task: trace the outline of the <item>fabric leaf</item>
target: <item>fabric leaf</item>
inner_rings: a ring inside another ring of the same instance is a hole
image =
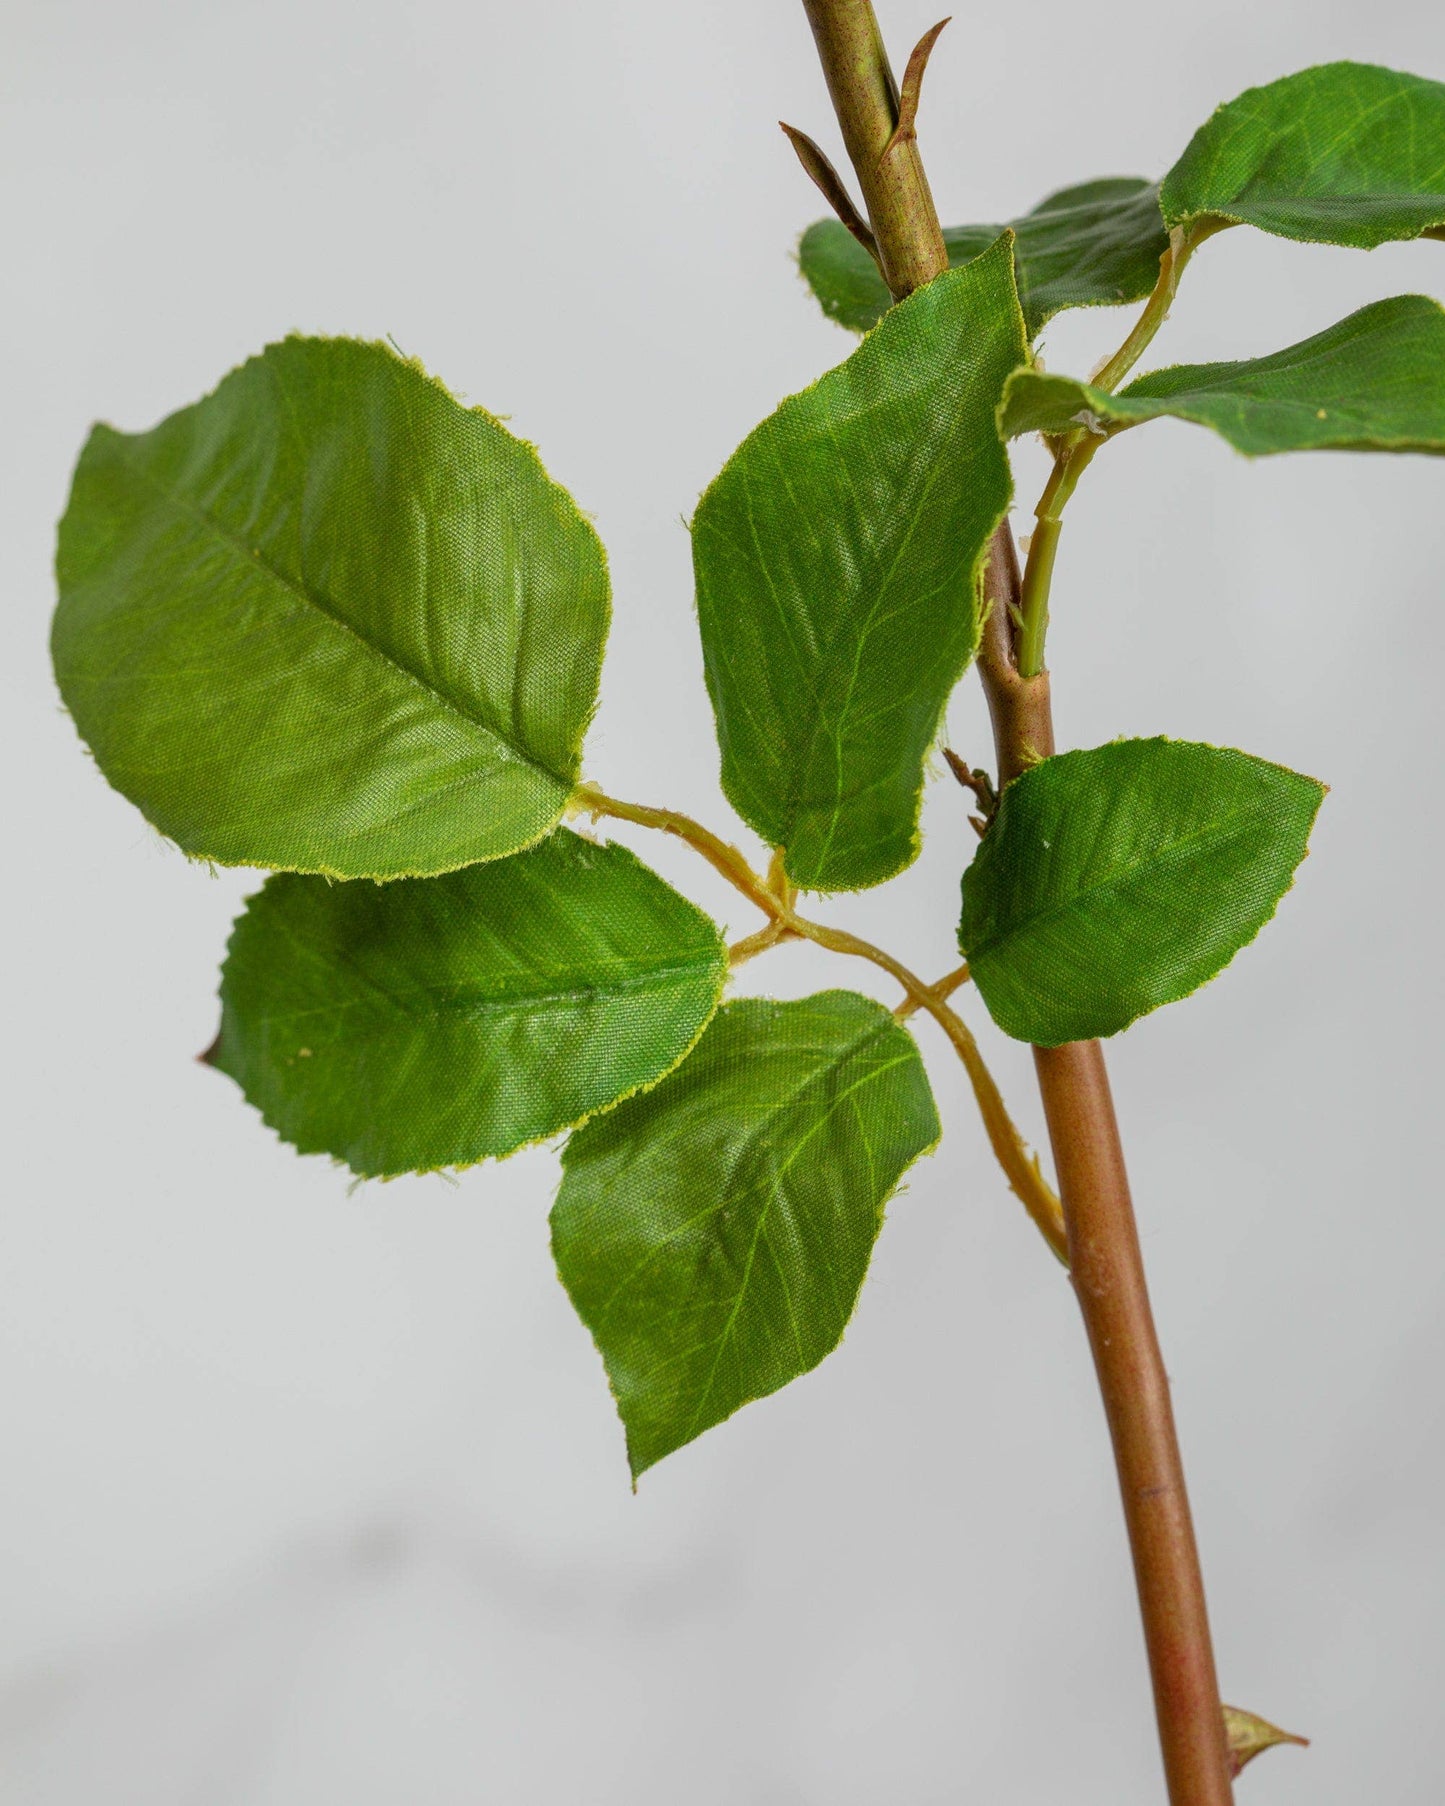
[[[857,994],[834,991],[787,1003],[748,998],[724,1005],[687,1061],[655,1088],[573,1134],[563,1153],[564,1178],[552,1215],[553,1248],[561,1278],[603,1358],[625,1427],[634,1477],[736,1411],[814,1367],[838,1344],[856,1303],[888,1199],[906,1168],[935,1144],[941,1131],[926,1074],[911,1035],[883,1007]]]
[[[944,228],[944,239],[951,267],[962,267],[987,250],[1006,229],[1014,232],[1018,291],[1029,337],[1035,338],[1050,318],[1065,308],[1121,304],[1149,295],[1168,241],[1159,208],[1157,185],[1140,178],[1105,178],[1067,187],[1047,197],[1031,212],[1008,223]],[[826,315],[856,332],[869,331],[893,303],[873,258],[836,219],[815,221],[803,234],[799,247],[800,269]]]
[[[96,426],[80,460],[59,540],[54,660],[62,695],[106,777],[188,853],[219,862],[375,878],[435,873],[510,853],[542,837],[559,819],[578,773],[581,740],[594,706],[610,604],[604,557],[595,533],[525,444],[382,345],[296,337],[273,345],[229,375],[210,396],[139,435]]]
[[[1251,456],[1305,449],[1334,449],[1445,452],[1445,310],[1428,297],[1400,296],[1370,305],[1312,338],[1266,357],[1240,362],[1177,366],[1150,372],[1113,395],[1067,377],[1023,369],[1010,378],[1001,412],[1001,429],[1010,437],[1030,431],[1061,433],[1080,425],[1107,435],[1156,417],[1173,416],[1211,427],[1239,451]]]
[[[236,923],[222,977],[222,1026],[210,1062],[233,1077],[270,1126],[302,1152],[327,1152],[366,1177],[467,1165],[554,1134],[659,1079],[685,1055],[716,1009],[727,973],[726,949],[714,924],[620,845],[601,846],[563,829],[532,850],[437,878],[334,885],[314,876],[285,874],[271,877]]]
[[[1163,183],[1160,197],[1164,217],[1170,228],[1209,218],[1245,223],[1286,238],[1366,249],[1439,231],[1445,223],[1445,84],[1367,64],[1335,61],[1247,91],[1219,109],[1196,134]]]
[[[1112,1035],[1154,1008],[1183,998],[1215,976],[1268,923],[1303,857],[1324,790],[1316,781],[1240,752],[1161,738],[1122,741],[1048,758],[1010,783],[964,880],[960,940],[975,984],[999,1028],[1018,1039],[1045,1046]]]
[[[702,498],[693,523],[694,566],[707,681],[717,720],[724,788],[739,813],[771,845],[785,847],[788,875],[806,889],[851,890],[889,879],[915,857],[924,762],[949,694],[973,655],[979,634],[978,583],[985,548],[1011,497],[1010,475],[994,417],[1005,379],[1026,352],[1007,239],[963,269],[946,273],[893,310],[849,360],[785,403],[744,441]]]

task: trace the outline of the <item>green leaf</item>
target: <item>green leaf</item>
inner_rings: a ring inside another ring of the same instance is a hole
[[[1060,433],[1080,425],[1108,435],[1156,417],[1173,416],[1211,427],[1239,451],[1251,456],[1306,449],[1445,452],[1445,310],[1428,297],[1400,296],[1370,305],[1308,340],[1264,358],[1239,362],[1177,366],[1147,373],[1114,395],[1069,378],[1024,369],[1010,379],[999,418],[1007,437],[1033,431]]]
[[[1006,239],[964,269],[947,273],[895,308],[847,361],[786,402],[744,441],[702,498],[693,523],[694,565],[707,680],[717,719],[724,789],[743,818],[772,845],[786,848],[789,877],[807,889],[852,890],[890,878],[914,858],[924,762],[949,694],[973,655],[978,638],[978,584],[985,548],[1010,499],[1012,483],[993,417],[1007,375],[1026,355]]]
[[[1159,208],[1157,185],[1140,178],[1104,178],[1068,187],[1050,195],[1028,214],[1007,223],[944,228],[944,239],[951,267],[963,267],[983,253],[1007,230],[1014,231],[1018,291],[1029,337],[1034,338],[1054,314],[1067,308],[1118,304],[1147,297],[1156,282],[1160,258],[1168,244]],[[891,297],[871,256],[837,220],[818,220],[804,232],[799,247],[800,270],[827,315],[853,331],[868,331],[891,306]]]
[[[728,966],[725,947],[714,924],[619,845],[599,845],[564,830],[521,854],[433,879],[333,885],[320,878],[288,874],[271,877],[236,923],[222,977],[221,1034],[208,1059],[235,1079],[269,1125],[302,1152],[329,1152],[366,1177],[467,1165],[555,1134],[660,1078],[685,1055],[717,1008]]]
[[[816,1366],[839,1342],[856,1303],[888,1198],[908,1165],[935,1145],[941,1131],[926,1074],[912,1038],[880,1004],[835,990],[786,1004],[747,998],[723,1007],[688,1060],[662,1083],[573,1135],[563,1153],[564,1178],[552,1215],[553,1248],[562,1281],[601,1352],[623,1420],[633,1477],[741,1408]]]
[[[1160,1005],[1182,999],[1215,976],[1269,922],[1301,859],[1325,789],[1313,780],[1239,752],[1161,738],[1123,741],[1049,758],[1012,781],[964,879],[960,938],[974,982],[999,1028],[1018,1039],[1046,1046],[1111,1035]]]
[[[1160,198],[1164,217],[1170,228],[1208,219],[1245,223],[1289,239],[1369,249],[1389,241],[1413,239],[1445,226],[1445,84],[1371,65],[1335,61],[1247,91],[1217,111],[1196,134],[1163,183]]]
[[[218,862],[378,878],[436,873],[517,851],[556,825],[578,774],[581,739],[593,709],[610,606],[604,557],[594,532],[526,445],[380,344],[291,337],[238,368],[208,397],[138,436],[96,426],[81,457],[60,535],[53,653],[62,695],[106,777],[188,853]]]

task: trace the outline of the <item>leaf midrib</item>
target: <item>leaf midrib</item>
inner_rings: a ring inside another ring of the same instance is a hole
[[[1226,839],[1252,818],[1257,819],[1262,811],[1256,808],[1242,808],[1199,829],[1181,836],[1154,850],[1146,857],[1113,871],[1104,879],[1072,891],[1069,896],[1051,907],[1031,913],[1016,926],[995,937],[964,950],[971,961],[992,956],[1013,941],[1055,921],[1100,892],[1120,888],[1156,866],[1163,865],[1181,850]]]
[[[709,948],[706,959],[651,968],[599,985],[530,992],[501,993],[488,996],[442,997],[425,985],[383,991],[387,1006],[394,1006],[397,1016],[413,1022],[432,1017],[485,1017],[520,1014],[526,1011],[624,997],[642,991],[663,988],[680,979],[712,975],[716,969],[725,969],[719,952]],[[337,1017],[360,1011],[370,1012],[377,1032],[387,1032],[396,1026],[380,1012],[382,1008],[374,999],[355,997],[307,1009],[264,1014],[261,1018],[269,1027],[316,1017]],[[412,997],[430,998],[434,1007],[418,1016],[409,1016],[399,1000]]]

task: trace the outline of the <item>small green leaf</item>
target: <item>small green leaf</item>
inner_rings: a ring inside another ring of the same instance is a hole
[[[1160,200],[1170,228],[1205,218],[1244,223],[1289,239],[1369,249],[1389,241],[1413,239],[1445,226],[1445,84],[1371,65],[1335,61],[1247,91],[1219,109],[1197,133],[1162,184]]]
[[[270,878],[236,923],[222,977],[222,1027],[210,1061],[235,1079],[269,1125],[301,1152],[328,1152],[365,1177],[464,1166],[557,1133],[659,1079],[685,1055],[717,1008],[727,970],[726,949],[714,924],[621,846],[596,844],[564,830],[521,854],[433,879],[333,885],[320,878],[287,874]]]
[[[694,563],[707,681],[717,719],[724,789],[741,815],[771,845],[786,848],[788,875],[806,889],[851,890],[889,879],[915,857],[924,761],[949,694],[973,655],[978,635],[978,582],[985,548],[1011,497],[1010,471],[993,419],[1005,379],[1025,354],[1007,239],[964,269],[945,274],[896,308],[847,361],[786,402],[744,441],[702,498],[693,523]]]
[[[1159,208],[1157,185],[1140,178],[1104,178],[1066,188],[1049,196],[1028,214],[1008,223],[944,228],[944,239],[951,267],[963,267],[987,250],[1006,229],[1014,231],[1018,291],[1029,337],[1034,338],[1054,314],[1067,308],[1118,304],[1147,297],[1156,282],[1160,258],[1168,243]],[[837,220],[818,220],[804,232],[799,247],[800,269],[826,315],[858,333],[869,330],[891,306],[891,297],[872,257]]]
[[[1269,921],[1303,857],[1324,789],[1314,780],[1239,752],[1161,738],[1123,741],[1049,758],[1012,781],[964,879],[960,939],[975,983],[998,1027],[1017,1039],[1048,1046],[1114,1034],[1154,1008],[1183,998],[1215,976]]]
[[[1066,377],[1022,369],[1010,379],[1000,413],[1001,429],[1009,437],[1032,431],[1060,433],[1080,425],[1107,435],[1151,419],[1170,415],[1211,427],[1239,451],[1251,456],[1306,449],[1445,452],[1445,310],[1426,296],[1400,296],[1370,305],[1308,340],[1266,357],[1240,362],[1177,366],[1150,372],[1114,395]]]
[[[724,1005],[689,1058],[660,1085],[575,1133],[563,1152],[564,1179],[552,1215],[553,1246],[560,1276],[603,1358],[624,1422],[633,1477],[751,1401],[770,1394],[818,1364],[840,1341],[862,1284],[887,1201],[907,1166],[935,1145],[941,1131],[926,1074],[912,1038],[880,1004],[836,990],[786,1004],[750,998]]]
[[[517,851],[556,825],[578,774],[581,740],[594,705],[610,605],[604,557],[594,532],[526,445],[380,344],[291,337],[232,372],[212,395],[138,436],[96,426],[81,458],[60,536],[53,652],[61,693],[106,777],[187,852],[218,862],[376,878],[436,873]]]

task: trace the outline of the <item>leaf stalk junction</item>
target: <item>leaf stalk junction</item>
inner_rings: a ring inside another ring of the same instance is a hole
[[[768,926],[734,946],[731,959],[735,965],[789,939],[807,940],[836,953],[865,959],[893,978],[905,991],[905,1002],[896,1013],[901,1017],[921,1009],[939,1026],[964,1066],[992,1148],[1007,1181],[1055,1256],[1067,1265],[1067,1239],[1061,1202],[1043,1176],[1037,1159],[1014,1124],[969,1027],[946,1000],[968,977],[966,965],[930,985],[889,953],[861,937],[799,915],[777,854],[766,877],[756,871],[740,850],[682,812],[631,803],[614,798],[586,782],[575,793],[575,807],[595,818],[608,817],[670,834],[687,845],[769,918]]]

